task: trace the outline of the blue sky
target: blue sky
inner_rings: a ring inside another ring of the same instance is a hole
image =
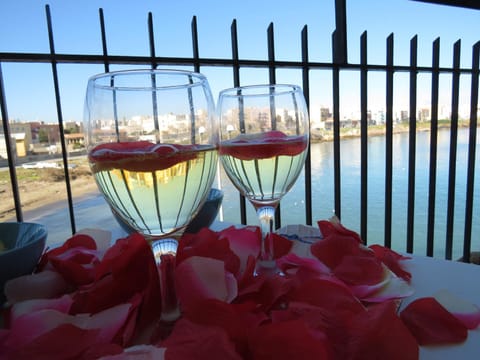
[[[274,22],[276,59],[295,60],[300,58],[300,33],[304,25],[308,25],[311,61],[331,61],[331,35],[335,28],[334,0],[306,1],[250,0],[236,1],[214,0],[178,0],[174,1],[158,0],[74,0],[1,0],[0,5],[0,52],[49,52],[45,12],[45,5],[50,4],[56,51],[62,53],[81,54],[101,54],[98,8],[104,8],[109,54],[148,55],[147,14],[151,11],[153,15],[157,56],[191,56],[190,24],[193,16],[197,16],[201,57],[227,58],[231,56],[230,39],[230,27],[233,19],[237,18],[240,58],[266,59],[266,30],[270,22]],[[381,64],[385,63],[385,47],[387,35],[395,33],[395,63],[408,65],[409,40],[419,33],[419,65],[430,65],[432,43],[437,37],[441,37],[441,65],[450,66],[452,61],[452,48],[455,41],[462,38],[462,65],[469,66],[471,62],[471,46],[480,39],[480,11],[448,7],[406,0],[347,0],[349,62],[358,63],[359,37],[367,30],[369,62]],[[40,120],[51,122],[57,120],[50,64],[20,64],[2,63],[10,119],[27,121]],[[88,77],[103,70],[103,66],[59,65],[59,71],[64,121],[82,120],[84,88]],[[328,74],[312,74],[311,82],[312,86],[311,101],[316,110],[320,106],[329,106],[331,91]],[[342,110],[345,114],[358,108],[358,77],[344,74],[341,80],[349,84],[342,95]],[[232,78],[230,69],[202,69],[210,81],[214,98],[222,88],[232,86]],[[372,75],[372,107],[382,107],[384,77]],[[268,82],[268,72],[244,70],[241,75],[242,84]],[[301,82],[300,74],[293,72],[278,72],[277,82]],[[408,79],[400,79],[397,92],[403,92]],[[429,102],[428,96],[419,95],[419,105]],[[423,87],[428,90],[428,80],[419,79],[419,87]],[[402,108],[407,99],[399,95],[398,108]],[[448,80],[446,82],[444,102],[448,103]],[[462,80],[462,88],[468,88],[469,79]],[[312,108],[312,117],[317,116]],[[378,83],[378,90],[373,86]]]

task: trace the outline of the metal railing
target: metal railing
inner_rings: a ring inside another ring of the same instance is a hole
[[[308,106],[310,102],[310,75],[313,70],[326,70],[332,73],[333,114],[334,210],[339,218],[342,214],[341,191],[342,175],[341,171],[340,100],[340,75],[342,71],[357,71],[360,75],[360,134],[361,168],[360,191],[360,235],[366,239],[368,225],[367,216],[368,163],[369,157],[367,150],[368,130],[368,73],[377,72],[385,75],[386,138],[385,159],[385,210],[384,214],[385,246],[391,246],[392,232],[392,200],[393,162],[392,158],[394,83],[394,75],[398,73],[409,74],[409,135],[408,202],[406,251],[413,252],[414,229],[416,144],[417,78],[420,73],[431,75],[431,101],[428,223],[426,255],[433,257],[435,214],[438,115],[439,101],[439,79],[441,74],[447,74],[452,78],[449,171],[445,259],[452,259],[454,206],[455,200],[456,156],[459,104],[459,76],[465,74],[471,77],[468,169],[467,175],[463,252],[464,261],[470,261],[474,199],[475,156],[476,150],[479,64],[479,42],[472,47],[472,67],[460,68],[460,40],[453,47],[453,67],[440,67],[439,38],[433,42],[431,66],[417,66],[417,36],[410,39],[410,65],[394,65],[394,34],[386,39],[386,61],[384,65],[367,63],[367,32],[363,33],[360,40],[360,62],[355,64],[347,62],[346,55],[345,19],[341,15],[337,20],[337,29],[332,36],[332,62],[316,62],[309,59],[308,29],[306,25],[301,32],[301,61],[284,61],[275,59],[274,23],[267,28],[268,58],[263,60],[243,59],[239,57],[236,19],[231,23],[231,45],[232,53],[230,58],[200,58],[196,16],[191,20],[192,57],[164,57],[156,55],[152,14],[148,14],[150,56],[110,55],[108,50],[103,11],[99,9],[100,34],[102,41],[102,54],[97,55],[56,53],[50,11],[47,4],[46,15],[50,48],[50,53],[23,53],[0,52],[0,106],[2,119],[9,119],[1,63],[46,63],[51,65],[60,135],[72,234],[76,231],[75,218],[63,124],[61,98],[57,68],[58,64],[103,64],[105,71],[109,71],[111,65],[140,65],[154,68],[161,65],[188,66],[199,72],[203,66],[231,68],[234,86],[241,85],[240,68],[260,68],[268,70],[269,81],[275,84],[277,69],[295,69],[301,71],[301,82]],[[6,141],[9,169],[17,220],[22,221],[23,217],[14,157],[10,142]],[[305,167],[305,224],[312,225],[312,187],[311,158],[308,154]],[[240,197],[240,222],[246,224],[245,198]],[[3,130],[6,140],[10,138],[9,121],[3,121]],[[281,226],[281,210],[276,213],[276,227]]]

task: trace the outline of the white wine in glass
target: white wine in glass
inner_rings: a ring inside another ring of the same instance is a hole
[[[257,212],[263,235],[260,257],[257,268],[258,272],[275,269],[271,239],[275,211],[282,198],[294,184],[303,168],[309,144],[309,117],[303,93],[299,86],[286,84],[275,84],[271,85],[256,85],[227,89],[220,92],[217,107],[220,126],[220,135],[219,152],[221,161],[227,175],[236,187],[252,204]]]
[[[85,103],[85,123],[87,138],[88,159],[98,187],[117,218],[129,227],[141,233],[151,245],[158,263],[167,256],[174,257],[178,239],[206,199],[216,174],[218,131],[213,100],[207,79],[201,74],[187,71],[173,70],[128,70],[96,75],[89,79]],[[173,304],[162,304],[162,310],[165,314]],[[166,286],[161,282],[162,292],[166,292]],[[160,274],[162,280],[170,274]],[[162,294],[162,298],[175,298],[170,295],[166,296]]]

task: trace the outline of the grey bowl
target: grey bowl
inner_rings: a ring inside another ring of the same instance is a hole
[[[43,225],[35,223],[19,222],[5,222],[0,224],[0,241],[2,242],[4,250],[0,252],[0,304],[4,302],[4,295],[3,291],[5,283],[9,280],[20,276],[32,273],[36,266],[44,250],[47,237],[47,228]]]
[[[213,222],[217,216],[223,199],[223,191],[218,189],[212,188],[205,202],[197,214],[192,220],[186,228],[185,232],[190,233],[194,233],[198,232],[201,228],[205,227],[209,227]]]
[[[201,228],[210,226],[216,218],[223,199],[223,191],[218,189],[212,188],[205,202],[197,214],[186,228],[185,232],[190,233],[194,233],[198,232]],[[136,231],[131,227],[123,220],[112,208],[112,212],[116,220],[125,232],[129,234]]]

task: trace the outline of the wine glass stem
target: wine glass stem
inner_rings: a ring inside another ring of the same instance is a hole
[[[273,240],[271,236],[270,236],[273,232],[274,223],[275,207],[271,206],[264,206],[257,209],[257,215],[259,219],[261,227],[262,233],[262,237],[261,250],[259,262],[261,267],[266,268],[271,268],[275,267],[275,264],[273,250]]]
[[[180,315],[178,301],[176,295],[175,283],[174,279],[175,269],[176,252],[178,244],[177,240],[173,238],[168,238],[166,239],[162,239],[151,242],[152,250],[156,261],[160,284],[161,298],[161,305],[162,309],[161,316],[161,321],[175,321]]]

